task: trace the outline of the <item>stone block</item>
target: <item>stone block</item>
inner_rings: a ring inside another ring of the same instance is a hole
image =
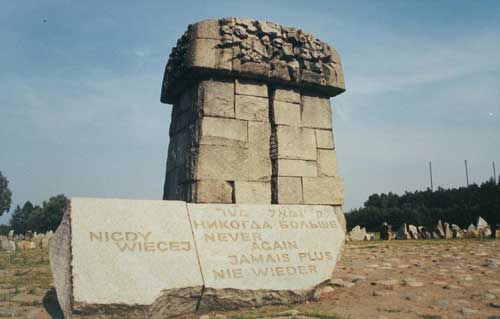
[[[301,177],[277,177],[278,199],[278,204],[303,204],[302,183]]]
[[[234,81],[218,81],[201,81],[200,86],[202,101],[202,113],[206,116],[214,116],[231,118],[235,118],[234,103]]]
[[[194,311],[200,298],[203,284],[196,253],[189,219],[185,202],[177,202],[82,198],[72,198],[68,209],[64,215],[62,222],[50,244],[50,261],[59,303],[66,318],[87,318],[146,318],[148,313],[154,318],[167,317]]]
[[[248,168],[249,180],[254,181],[270,181],[272,169],[271,170],[270,149],[270,145],[269,143],[271,135],[271,129],[269,123],[261,122],[256,122],[250,121],[248,124]]]
[[[188,28],[191,38],[200,38],[213,39],[220,40],[220,26],[218,20],[204,20],[194,24],[190,25],[189,30]]]
[[[248,137],[248,122],[242,120],[222,118],[210,117],[206,116],[201,119],[200,144],[218,145],[227,146],[247,147]]]
[[[235,95],[235,112],[236,118],[246,120],[256,121],[269,122],[269,104],[267,98],[251,96],[241,95]]]
[[[273,104],[274,114],[274,120],[275,124],[282,125],[287,125],[300,127],[301,123],[301,111],[300,104],[291,103],[277,100],[275,100]]]
[[[248,182],[244,181],[235,181],[234,185],[235,193],[235,203],[240,204],[271,204],[271,182],[260,182],[252,181]]]
[[[190,67],[225,70],[229,71],[232,70],[232,53],[227,49],[220,48],[220,40],[214,39],[199,38],[195,41],[191,42],[186,58],[187,64]]]
[[[337,216],[339,223],[341,226],[345,234],[346,232],[347,234],[347,225],[345,215],[343,211],[342,206],[333,206],[333,208]]]
[[[233,185],[229,182],[222,180],[199,180],[192,183],[192,197],[194,202],[201,203],[232,203],[233,193]]]
[[[302,177],[303,192],[304,204],[333,205],[343,205],[344,199],[344,183],[342,177]]]
[[[334,150],[318,149],[318,176],[328,176],[332,177],[335,176],[339,176],[338,171],[338,164],[336,155],[336,151]]]
[[[317,156],[316,151],[316,144],[315,133],[313,129],[303,128],[290,126],[278,125],[276,130],[278,145],[278,158],[300,159],[307,160],[316,160]]]
[[[301,116],[302,126],[305,127],[327,129],[332,130],[332,112],[329,100],[329,98],[316,96],[306,95],[302,94],[302,112]]]
[[[268,98],[268,92],[267,85],[256,82],[251,81],[239,80],[237,78],[236,83],[236,94],[245,95],[264,97]]]
[[[318,167],[316,161],[310,161],[291,159],[278,159],[278,176],[294,176],[299,177],[303,176],[312,177],[316,177],[318,174]]]
[[[199,309],[203,311],[217,309],[236,309],[244,305],[248,307],[276,304],[289,304],[312,299],[314,292],[318,286],[331,278],[331,274],[338,259],[345,237],[333,208],[329,206],[265,205],[243,205],[187,204],[199,255],[205,286]]]
[[[248,165],[248,149],[244,148],[209,145],[200,145],[198,151],[198,155],[196,163],[195,178],[196,180],[209,179],[217,179],[229,181],[242,180],[247,181],[249,176]]]
[[[274,100],[277,101],[284,101],[284,102],[300,104],[301,102],[301,98],[300,93],[298,90],[292,89],[283,89],[277,88],[275,91],[274,96]]]
[[[315,130],[316,136],[317,148],[322,149],[334,149],[335,147],[334,143],[333,134],[331,130],[325,130],[317,129]]]

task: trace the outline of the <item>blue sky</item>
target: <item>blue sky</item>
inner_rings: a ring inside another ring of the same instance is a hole
[[[428,160],[433,162],[435,186],[454,187],[465,184],[463,159],[468,159],[471,182],[480,182],[492,176],[492,160],[500,167],[500,1],[175,1],[5,1],[0,2],[0,151],[0,171],[9,178],[15,206],[29,200],[38,203],[54,195],[157,199],[162,195],[171,106],[159,103],[161,80],[170,49],[189,24],[203,19],[234,16],[264,19],[304,29],[337,48],[343,61],[347,92],[333,99],[334,129],[340,168],[346,184],[346,208],[360,207],[371,193],[423,189],[428,186]],[[9,215],[0,217],[0,223],[8,221]]]

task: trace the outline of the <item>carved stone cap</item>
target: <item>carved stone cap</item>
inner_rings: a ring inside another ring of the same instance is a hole
[[[335,96],[345,91],[345,86],[341,62],[336,50],[312,35],[299,29],[282,26],[275,23],[250,19],[227,18],[216,20],[205,20],[188,26],[188,29],[177,42],[177,46],[173,48],[166,67],[162,86],[161,101],[165,103],[175,103],[180,92],[193,81],[197,79],[215,76],[245,78],[255,79],[268,83],[273,83],[305,88],[322,93],[329,96]]]

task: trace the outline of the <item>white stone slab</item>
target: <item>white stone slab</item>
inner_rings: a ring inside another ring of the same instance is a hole
[[[231,205],[209,204],[187,204],[197,246],[207,294],[210,289],[266,290],[271,291],[308,291],[331,277],[345,237],[332,206],[278,205]],[[205,293],[202,302],[208,297]]]
[[[64,307],[63,311],[67,314],[82,312],[89,315],[96,314],[120,316],[125,314],[150,312],[159,315],[174,315],[187,311],[194,311],[201,295],[203,283],[185,202],[84,198],[72,198],[70,202],[71,208],[65,215],[70,221],[70,229],[62,227],[56,232],[54,245],[51,249],[51,263],[60,302]],[[71,250],[64,252],[64,242],[70,237]],[[71,263],[71,274],[67,274],[67,263]],[[142,315],[133,316],[129,318],[142,318]]]

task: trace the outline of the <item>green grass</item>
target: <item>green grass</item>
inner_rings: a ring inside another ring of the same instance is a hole
[[[14,293],[3,293],[10,296],[19,294],[21,292],[26,292],[29,294],[34,294],[37,288],[44,290],[49,289],[52,282],[52,278],[49,266],[48,255],[47,250],[33,249],[34,250],[17,251],[9,253],[5,252],[0,252],[0,270],[3,274],[0,278],[0,286],[4,289],[15,288]],[[0,294],[0,300],[9,298]]]

